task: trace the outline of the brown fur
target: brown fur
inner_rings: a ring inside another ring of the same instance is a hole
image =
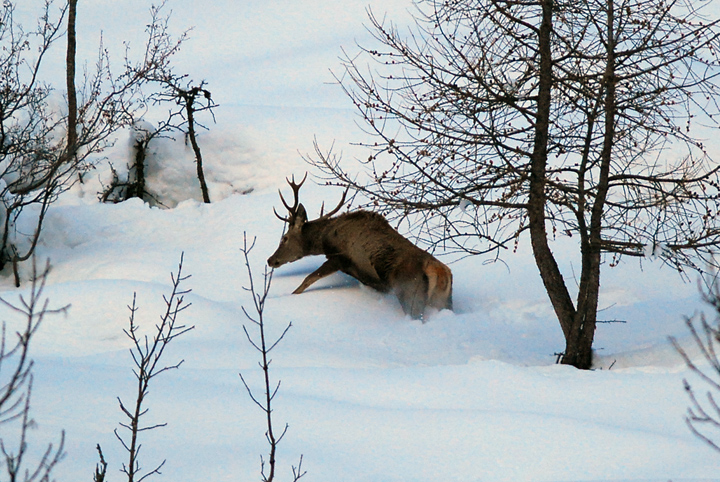
[[[417,247],[401,235],[379,214],[367,211],[356,211],[329,218],[307,221],[304,207],[300,204],[288,218],[288,230],[275,253],[267,260],[270,267],[277,267],[309,255],[326,255],[327,261],[307,277],[293,293],[301,293],[316,281],[339,270],[357,279],[364,284],[382,292],[393,292],[398,298],[405,312],[418,320],[423,317],[428,306],[437,309],[452,309],[452,274],[449,268],[424,250]]]

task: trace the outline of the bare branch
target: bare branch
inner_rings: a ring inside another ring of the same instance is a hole
[[[693,345],[698,351],[700,360],[705,363],[697,363],[684,347],[676,339],[671,337],[670,341],[694,376],[698,378],[706,389],[704,398],[700,398],[688,380],[683,381],[684,387],[690,401],[690,405],[685,420],[690,430],[699,438],[716,450],[720,452],[720,442],[717,441],[720,436],[720,408],[715,397],[720,390],[720,361],[718,350],[720,346],[720,295],[717,283],[713,281],[712,287],[703,293],[704,300],[716,310],[716,321],[711,325],[702,313],[698,321],[690,318],[686,318],[686,325],[690,333]]]
[[[56,448],[51,443],[31,469],[26,460],[29,430],[35,423],[30,417],[33,378],[32,373],[33,363],[29,356],[29,352],[31,341],[47,314],[65,313],[70,305],[57,309],[50,309],[48,299],[43,297],[43,292],[51,266],[47,263],[42,271],[38,271],[36,263],[33,259],[32,285],[27,296],[19,295],[18,303],[12,303],[4,299],[0,299],[3,305],[20,317],[19,329],[15,333],[17,341],[8,345],[7,332],[7,323],[3,322],[0,343],[0,425],[7,425],[19,423],[19,438],[15,450],[11,449],[6,436],[0,436],[0,452],[10,481],[19,480],[22,476],[26,482],[49,480],[50,474],[64,456],[64,431]],[[11,371],[2,371],[9,366]]]

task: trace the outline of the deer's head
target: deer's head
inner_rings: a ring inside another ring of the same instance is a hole
[[[303,205],[299,201],[299,191],[307,177],[307,172],[299,183],[295,183],[294,176],[292,180],[286,179],[293,192],[294,200],[292,206],[289,205],[279,190],[280,198],[288,213],[287,217],[280,216],[274,208],[273,209],[276,216],[281,220],[287,223],[286,230],[277,249],[267,260],[269,267],[276,268],[287,263],[295,261],[307,255],[306,248],[313,240],[306,239],[306,235],[304,235],[303,226],[308,222],[307,213]],[[324,202],[321,210],[320,217],[312,222],[316,222],[329,218],[339,211],[345,201],[347,190],[346,190],[336,208],[326,214],[323,214]]]

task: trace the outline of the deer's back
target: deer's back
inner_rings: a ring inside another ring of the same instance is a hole
[[[402,266],[417,265],[423,265],[431,255],[416,246],[402,236],[379,214],[367,211],[354,211],[334,218],[332,223],[327,227],[324,239],[326,254],[338,254],[350,256],[358,267],[376,273],[378,278],[385,283],[390,283],[394,273]]]

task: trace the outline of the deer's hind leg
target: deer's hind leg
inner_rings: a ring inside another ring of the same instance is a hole
[[[414,319],[423,319],[427,301],[428,280],[424,273],[423,274],[399,280],[394,291],[403,309],[404,313],[408,314]]]

